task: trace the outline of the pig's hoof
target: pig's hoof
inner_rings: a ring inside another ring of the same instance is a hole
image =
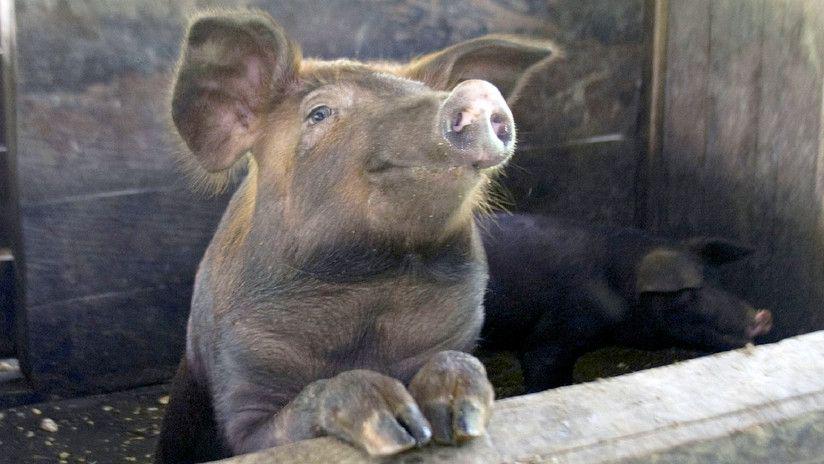
[[[432,436],[430,425],[419,409],[413,398],[399,381],[372,371],[364,370],[353,370],[344,372],[329,380],[320,397],[319,424],[326,433],[342,439],[362,448],[372,456],[383,456],[395,454],[413,447],[426,444]]]
[[[484,434],[488,423],[494,398],[494,392],[481,362],[469,354],[455,351],[445,351],[437,354],[419,370],[410,383],[409,390],[422,409],[424,414],[431,424],[434,439],[437,443],[448,444],[459,444]]]

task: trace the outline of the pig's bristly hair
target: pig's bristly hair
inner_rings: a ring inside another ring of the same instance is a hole
[[[224,193],[244,178],[249,169],[253,159],[250,151],[243,155],[228,169],[217,172],[208,172],[191,153],[181,140],[179,149],[174,152],[179,171],[183,173],[191,189],[200,194],[211,197]]]

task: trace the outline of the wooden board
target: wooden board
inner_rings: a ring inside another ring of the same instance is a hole
[[[584,39],[567,45],[564,58],[542,64],[522,83],[523,89],[509,100],[517,123],[519,149],[499,182],[510,195],[512,210],[546,213],[573,218],[581,221],[631,226],[635,224],[638,129],[637,124],[640,101],[640,79],[644,57],[642,41],[605,44]],[[635,27],[641,28],[641,5],[636,7]]]
[[[38,391],[65,395],[122,390],[140,383],[159,383],[173,374],[184,346],[182,334],[185,329],[192,281],[75,298],[28,308],[29,324],[33,330],[28,331],[28,355],[34,388]]]
[[[649,210],[653,231],[679,236],[701,234],[721,236],[753,245],[757,251],[749,261],[731,266],[721,272],[722,282],[760,307],[772,308],[776,316],[774,331],[765,339],[773,340],[824,326],[822,275],[824,268],[821,180],[822,152],[822,52],[824,41],[821,2],[730,0],[706,2],[677,0],[670,3],[662,167],[652,178],[658,193]]]
[[[614,378],[507,399],[495,403],[487,436],[458,447],[431,445],[385,459],[370,458],[363,452],[339,440],[327,437],[304,441],[219,461],[224,464],[307,463],[375,464],[380,463],[459,463],[464,464],[543,463],[562,464],[585,463],[739,463],[818,462],[824,449],[824,348],[824,333],[817,332],[772,345],[734,351]]]
[[[203,199],[182,188],[156,189],[138,193],[102,195],[80,201],[53,202],[24,207],[23,232],[29,250],[38,250],[27,255],[29,306],[37,306],[80,297],[131,290],[159,285],[178,285],[191,282],[201,255],[220,216],[224,198]]]

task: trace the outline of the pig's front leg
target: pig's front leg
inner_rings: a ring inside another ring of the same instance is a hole
[[[252,404],[240,408],[239,413],[232,418],[226,428],[229,441],[234,453],[244,453],[320,436],[331,435],[358,446],[374,456],[392,455],[404,450],[427,443],[431,437],[430,426],[406,388],[397,380],[370,370],[350,370],[342,373],[330,379],[318,380],[305,387],[298,396],[274,414]]]
[[[455,351],[444,351],[436,354],[416,373],[409,385],[409,391],[415,399],[432,426],[433,437],[436,442],[444,444],[458,444],[484,434],[489,420],[494,397],[493,387],[488,380],[484,366],[478,359],[466,353]]]

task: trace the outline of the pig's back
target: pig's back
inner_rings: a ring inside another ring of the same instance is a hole
[[[541,318],[558,318],[559,326],[572,315],[564,314],[571,308],[570,299],[592,282],[601,278],[605,265],[606,252],[601,234],[560,219],[547,216],[501,214],[478,219],[489,268],[489,282],[484,301],[486,318],[482,336],[484,344],[497,348],[513,348],[524,340]]]

